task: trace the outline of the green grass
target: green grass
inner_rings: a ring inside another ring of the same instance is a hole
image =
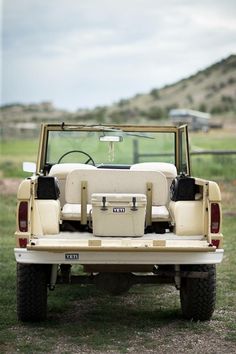
[[[236,149],[236,146],[235,135],[234,131],[227,130],[211,130],[211,131],[207,133],[197,132],[198,133],[191,132],[189,133],[189,137],[190,145],[192,150],[202,149],[203,148],[209,150],[227,150]]]
[[[1,173],[0,177],[26,177],[27,175],[22,169],[22,163],[25,161],[36,162],[38,146],[38,139],[26,139],[24,140],[11,139],[7,140],[1,141],[0,168]]]
[[[29,139],[25,138],[27,139],[15,139],[3,140],[1,146],[2,154],[7,157],[8,156],[12,158],[14,156],[15,158],[20,157],[20,158],[25,157],[31,157],[31,158],[36,156],[38,147],[38,139]]]
[[[229,181],[236,176],[236,155],[197,155],[197,156],[191,156],[192,175],[208,179],[219,180],[227,180]],[[208,133],[190,133],[190,145],[191,151],[201,150],[236,150],[236,142],[235,135],[234,131],[223,131],[213,130]]]
[[[192,156],[191,163],[192,176],[208,179],[211,180],[219,181],[221,180],[228,181],[232,180],[232,178],[236,177],[236,154],[234,155],[214,155],[208,156],[210,155],[204,156]]]

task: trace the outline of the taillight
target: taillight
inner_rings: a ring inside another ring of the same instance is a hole
[[[212,239],[211,242],[212,246],[216,246],[214,247],[219,248],[220,240]]]
[[[22,232],[27,232],[28,230],[28,202],[24,201],[21,201],[19,205],[18,216],[18,220],[19,230]]]
[[[211,233],[218,233],[220,229],[220,208],[218,203],[212,203],[211,206]]]
[[[19,238],[19,244],[20,248],[26,248],[27,247],[28,239],[26,238]]]

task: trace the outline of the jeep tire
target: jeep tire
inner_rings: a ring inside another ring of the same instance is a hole
[[[47,313],[47,291],[48,277],[50,269],[50,266],[46,265],[30,264],[22,264],[18,263],[17,266],[17,315],[19,320],[26,322],[41,321],[46,319]]]
[[[182,278],[181,283],[180,291],[180,295],[181,307],[183,315],[186,319],[190,319],[194,321],[202,321],[209,320],[214,312],[216,297],[216,272],[215,265],[187,265],[181,267],[181,270],[189,271],[204,272],[208,273],[208,278]]]

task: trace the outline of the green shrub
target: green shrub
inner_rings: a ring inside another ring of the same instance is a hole
[[[155,99],[159,99],[160,98],[159,94],[159,90],[158,89],[154,89],[150,91],[150,95]]]

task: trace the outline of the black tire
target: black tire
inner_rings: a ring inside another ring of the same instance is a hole
[[[182,313],[185,318],[195,321],[203,321],[210,320],[214,311],[215,307],[216,295],[216,270],[215,265],[191,265],[187,266],[182,266],[181,270],[193,271],[202,272],[208,272],[208,278],[182,278],[181,282],[180,295]]]
[[[46,265],[22,264],[17,263],[17,316],[20,321],[28,322],[41,321],[46,319],[47,313],[47,289],[48,277],[50,269],[50,266]]]

